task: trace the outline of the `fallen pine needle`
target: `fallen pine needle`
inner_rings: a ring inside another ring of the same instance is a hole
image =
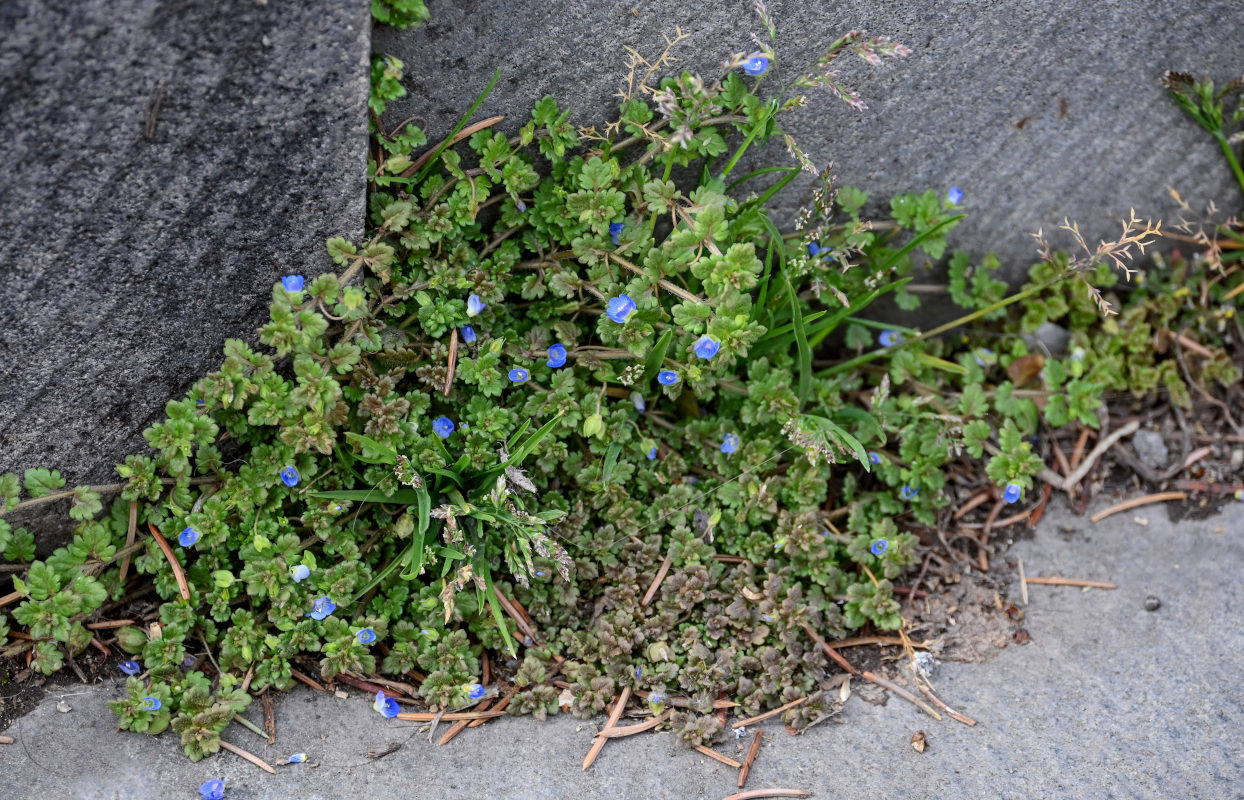
[[[107,620],[86,624],[85,627],[90,630],[104,630],[118,628],[136,624],[135,620]]]
[[[1029,603],[1028,592],[1028,585],[1023,564],[1022,559],[1018,559],[1018,570],[1021,586],[1021,599],[1023,604],[1026,605]]]
[[[275,775],[276,771],[270,764],[256,756],[232,744],[222,740],[219,745],[223,748],[249,761],[267,772]]]
[[[932,717],[940,721],[942,717],[936,710],[905,689],[888,680],[869,671],[860,672],[860,677],[888,690],[912,703]]]
[[[166,540],[152,523],[148,523],[150,531],[169,562],[182,597],[185,601],[190,601],[191,597],[188,585],[182,568],[171,548]]]
[[[805,702],[808,698],[805,696],[780,707],[753,717],[735,722],[732,727],[736,729],[771,718],[780,714]]]
[[[761,789],[750,790],[725,797],[723,800],[753,800],[757,798],[780,797],[806,797],[811,796],[809,792],[803,790],[779,788]]]
[[[691,706],[691,701],[685,697],[677,696],[675,697],[667,697],[662,701],[664,705],[682,708],[686,708]],[[717,710],[737,707],[739,704],[733,701],[719,699],[713,701],[712,709]],[[646,700],[649,698],[649,692],[645,691],[636,691],[636,696]],[[560,685],[565,682],[553,682],[561,688],[568,688],[570,684]]]
[[[903,639],[897,636],[871,636],[853,637],[826,644],[832,649],[840,649],[877,644],[882,645],[903,646]],[[916,649],[929,649],[930,642],[912,642],[911,646]]]
[[[727,757],[704,745],[695,745],[695,749],[703,754],[708,756],[726,765],[740,770],[743,764]]]
[[[624,686],[620,692],[619,697],[612,710],[602,733],[615,726],[630,698],[631,686]],[[596,759],[607,740],[605,736],[597,735],[582,765],[582,770],[586,771]]]
[[[475,720],[459,720],[453,724],[438,742],[438,746],[443,746],[456,737],[459,733],[470,725]],[[488,710],[492,703],[491,699],[482,702],[477,710],[482,711]]]
[[[860,675],[859,671],[829,645],[806,623],[802,626],[805,631],[822,649],[829,656],[845,670],[852,675]]]
[[[737,787],[741,789],[744,788],[751,768],[757,756],[763,736],[763,731],[757,730],[741,768],[738,779]]]
[[[619,738],[641,733],[654,728],[668,720],[674,712],[671,708],[660,715],[642,723],[628,726],[616,727],[601,731],[598,736],[606,738]]]
[[[266,732],[265,732],[252,722],[246,719],[239,714],[234,714],[233,720],[254,733],[258,736],[266,740],[269,738]]]
[[[1161,502],[1187,499],[1187,493],[1178,491],[1161,492],[1131,499],[1120,503],[1098,512],[1090,517],[1090,522],[1096,523],[1105,518],[1117,513],[1141,506]]]
[[[518,691],[518,687],[514,686],[509,691],[491,710],[495,712],[501,712],[506,709]],[[467,726],[471,728],[475,728],[480,726],[487,722],[488,718],[481,718],[471,721]]]
[[[444,721],[473,720],[497,717],[506,714],[503,710],[492,709],[485,711],[439,713],[425,712],[399,712],[396,717],[400,720],[426,722],[431,722],[435,720]]]
[[[652,583],[641,601],[641,606],[647,606],[657,591],[667,574],[672,564],[672,545],[660,567]]]
[[[15,740],[11,737],[2,735],[0,735],[0,744],[13,744]]]
[[[1026,577],[1026,583],[1029,584],[1071,586],[1095,588],[1112,590],[1117,589],[1117,585],[1112,583],[1107,582],[1087,580],[1056,577]]]
[[[316,690],[323,692],[328,692],[327,688],[308,676],[297,670],[291,668],[290,673],[294,678]]]
[[[917,679],[916,685],[927,698],[948,715],[966,725],[970,726],[974,726],[978,723],[973,719],[951,708],[933,693],[932,689],[922,684]]]

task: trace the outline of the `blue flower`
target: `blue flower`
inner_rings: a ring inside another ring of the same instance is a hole
[[[518,198],[515,202],[515,206],[517,210],[521,213],[526,211],[527,209],[525,202]]]
[[[668,370],[665,370],[658,373],[657,379],[660,384],[668,386],[677,383],[679,379],[677,372]]]
[[[647,459],[651,461],[656,459],[657,455],[657,448],[654,444],[650,449],[647,454]]]
[[[870,548],[871,551],[874,556],[880,556],[884,554],[889,546],[889,541],[883,538],[880,538],[873,541]]]
[[[891,347],[903,341],[903,336],[899,332],[886,329],[879,336],[879,342],[884,347]]]
[[[818,242],[810,242],[808,245],[809,256],[816,257],[821,252],[821,248]]]
[[[642,413],[646,410],[646,402],[643,396],[638,392],[633,392],[631,396],[634,406],[637,412]]]
[[[477,316],[485,309],[486,305],[477,294],[470,294],[467,301],[467,316],[472,317]]]
[[[1022,487],[1019,483],[1011,482],[1006,487],[1003,497],[1007,504],[1013,504],[1021,498]]]
[[[536,570],[534,574],[538,577],[544,577],[548,574],[543,570]]]
[[[636,670],[636,676],[637,680],[642,679],[642,667],[637,667]]]
[[[282,278],[281,281],[283,287],[286,292],[293,293],[301,292],[304,288],[305,282],[304,276],[300,275],[290,275]]]
[[[179,534],[179,542],[184,547],[189,547],[195,544],[200,539],[200,533],[192,527],[188,527]]]
[[[737,435],[732,433],[728,433],[723,436],[723,440],[720,447],[721,451],[726,454],[732,454],[736,451],[740,441]]]
[[[946,196],[947,202],[951,205],[958,205],[963,200],[964,192],[957,187],[952,186],[949,190]]]
[[[308,757],[306,753],[296,753],[288,756],[288,763],[303,763],[307,761]]]
[[[769,60],[767,56],[761,55],[755,55],[743,62],[742,68],[746,74],[753,76],[761,76],[767,72],[769,65]]]
[[[762,618],[764,621],[772,623],[774,620],[772,616],[768,614],[764,614],[763,613]]]
[[[141,704],[142,709],[146,711],[158,711],[162,706],[162,700],[152,696],[143,697]]]
[[[1085,356],[1085,352],[1083,348],[1077,347],[1072,352],[1070,355],[1073,362],[1082,362]]]
[[[477,336],[472,326],[466,325],[461,328],[460,331],[462,338],[467,345],[476,343]]]
[[[991,359],[996,354],[990,348],[979,348],[974,356],[977,364],[982,368],[986,368],[990,362],[988,359]]]
[[[322,620],[334,612],[337,608],[336,604],[331,601],[328,596],[321,596],[314,601],[313,610],[305,615],[317,620]]]
[[[455,430],[455,425],[452,420],[445,416],[440,416],[433,421],[432,425],[432,429],[434,433],[443,439],[448,439]]]
[[[612,242],[615,246],[619,244],[619,235],[622,231],[624,227],[624,223],[617,222],[609,224],[609,232],[611,236]]]
[[[225,797],[224,790],[224,781],[215,779],[204,782],[199,788],[199,792],[204,800],[221,800]]]
[[[290,465],[288,465],[280,471],[280,475],[282,482],[288,487],[294,487],[299,483],[300,477],[296,468]]]
[[[620,324],[624,324],[632,313],[636,310],[636,303],[626,293],[612,298],[608,301],[606,311],[606,316],[613,321]]]
[[[881,464],[882,460],[880,455],[874,451],[868,451],[868,460],[873,464]]]
[[[301,563],[300,565],[292,566],[289,570],[291,578],[296,582],[300,582],[308,577],[309,577],[311,571],[309,566]]]
[[[908,485],[904,485],[902,488],[900,493],[903,499],[909,500],[915,497],[921,491],[917,488],[914,488]]]
[[[548,350],[548,361],[545,363],[552,368],[559,368],[565,365],[567,361],[567,349],[561,344],[554,344]]]
[[[364,628],[357,632],[356,637],[359,642],[365,645],[370,644],[376,641],[377,637],[375,631],[369,627],[368,628]]]
[[[395,718],[400,711],[400,708],[396,700],[390,697],[386,697],[382,690],[377,692],[376,698],[373,704],[374,709],[386,718]]]
[[[662,693],[654,691],[649,694],[648,700],[652,705],[661,705],[666,699]]]
[[[128,660],[121,663],[119,667],[125,674],[133,676],[139,674],[142,670],[141,664],[134,660]]]
[[[721,345],[719,341],[708,335],[703,335],[696,343],[694,347],[694,352],[699,358],[707,360],[712,358],[719,352]]]
[[[485,693],[485,688],[481,685],[477,683],[472,683],[468,688],[468,693],[471,699],[477,700],[482,698]]]
[[[508,376],[509,380],[514,383],[525,383],[529,378],[529,374],[527,370],[520,368],[514,368],[509,371]]]

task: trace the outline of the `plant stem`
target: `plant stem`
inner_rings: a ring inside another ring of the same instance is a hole
[[[1231,147],[1227,139],[1220,129],[1212,132],[1224,154],[1236,178],[1243,194],[1244,192],[1244,172]]]

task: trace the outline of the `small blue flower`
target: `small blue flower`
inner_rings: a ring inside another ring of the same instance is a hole
[[[755,55],[743,62],[742,67],[745,73],[752,76],[760,76],[766,73],[769,67],[769,60],[767,56],[761,55]]]
[[[1018,501],[1021,497],[1022,487],[1019,483],[1011,482],[1006,487],[1003,497],[1007,504],[1012,504]]]
[[[139,674],[142,670],[141,664],[134,660],[128,660],[121,663],[119,667],[125,674],[133,676]]]
[[[964,192],[957,187],[952,186],[949,190],[946,196],[947,202],[951,205],[958,205],[963,200]]]
[[[192,527],[188,527],[179,534],[179,542],[184,547],[189,547],[195,544],[200,539],[200,533]]]
[[[910,500],[919,494],[920,489],[905,485],[902,488],[900,493],[902,498],[906,500]]]
[[[634,406],[637,412],[642,413],[646,410],[646,402],[643,396],[638,392],[633,392],[631,396]]]
[[[337,512],[341,512],[343,507],[339,504],[335,504],[337,505],[334,505],[334,511]]]
[[[652,705],[661,705],[666,699],[662,693],[654,691],[649,694],[648,700]]]
[[[472,683],[468,688],[468,693],[470,698],[476,700],[481,699],[485,693],[485,688],[481,685],[477,683]]]
[[[433,421],[432,426],[432,431],[442,439],[447,439],[451,436],[455,429],[455,425],[452,420],[445,416],[440,416]]]
[[[224,790],[224,781],[215,779],[204,782],[199,789],[199,793],[204,800],[221,800],[225,797]]]
[[[521,213],[526,212],[527,207],[524,201],[518,198],[515,202],[515,206],[517,210]]]
[[[205,400],[201,398],[200,398],[196,400],[196,406],[200,408],[204,407],[205,405]]]
[[[636,669],[636,676],[637,680],[641,680],[642,678],[642,667],[637,666]]]
[[[874,556],[880,556],[884,554],[889,546],[889,541],[883,538],[880,538],[873,541],[870,548],[871,551]]]
[[[868,451],[868,460],[873,464],[881,464],[882,460],[880,455],[874,451]]]
[[[651,461],[656,459],[657,455],[657,447],[653,445],[647,454],[647,459]]]
[[[460,331],[461,336],[465,343],[469,345],[476,343],[477,336],[472,326],[466,325],[461,328]]]
[[[545,364],[552,368],[559,368],[564,366],[567,362],[567,349],[561,344],[554,344],[548,350],[548,360]]]
[[[382,690],[377,692],[376,698],[373,704],[374,709],[386,718],[395,718],[400,711],[400,708],[396,700],[390,697],[386,697]]]
[[[636,310],[636,303],[626,293],[612,298],[608,301],[606,311],[606,316],[613,321],[620,324],[624,324],[632,313]]]
[[[292,579],[296,582],[300,582],[310,576],[310,567],[304,564],[294,566],[290,567],[289,571]]]
[[[513,368],[508,372],[508,377],[511,382],[518,384],[526,382],[529,378],[529,374],[527,370],[520,368]]]
[[[143,697],[141,704],[142,709],[146,711],[158,711],[162,706],[162,701],[158,698],[151,696]]]
[[[731,454],[735,453],[740,442],[738,436],[732,433],[728,433],[723,436],[723,440],[720,447],[721,451],[726,454]]]
[[[1083,348],[1076,347],[1070,355],[1073,362],[1082,362],[1085,356],[1085,352]]]
[[[891,347],[903,341],[903,336],[899,332],[886,329],[879,336],[879,342],[884,347]]]
[[[467,316],[472,317],[477,316],[485,309],[486,305],[477,294],[470,294],[467,303]]]
[[[677,372],[668,370],[665,370],[658,373],[657,379],[660,384],[668,386],[677,383],[679,379]]]
[[[372,628],[368,627],[357,632],[356,637],[359,642],[365,645],[370,644],[376,641],[377,637],[375,632]]]
[[[815,242],[810,242],[808,245],[809,256],[814,257],[820,254],[822,248],[820,247],[819,243]]]
[[[288,756],[288,763],[303,763],[307,761],[308,757],[306,753],[296,753]]]
[[[979,348],[974,356],[977,364],[982,368],[986,368],[990,362],[988,361],[996,354],[990,348]]]
[[[285,291],[291,293],[297,293],[303,290],[305,283],[304,275],[290,275],[282,278],[281,282]]]
[[[321,596],[314,601],[313,610],[305,615],[317,620],[322,620],[333,613],[338,606],[330,600],[328,596]]]
[[[294,487],[299,483],[300,477],[296,468],[290,465],[288,465],[280,471],[280,475],[282,482],[288,487]]]
[[[763,614],[762,619],[767,622],[772,623],[774,620],[772,616],[768,614]]]
[[[609,228],[609,232],[611,236],[612,242],[615,246],[619,244],[619,236],[624,227],[624,223],[616,222],[614,223],[610,223]]]
[[[721,345],[719,341],[707,335],[703,335],[696,343],[694,347],[694,352],[699,358],[707,360],[712,358],[719,352]]]

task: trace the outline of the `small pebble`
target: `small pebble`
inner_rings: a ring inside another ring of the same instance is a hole
[[[1145,610],[1152,612],[1158,610],[1161,606],[1161,600],[1156,596],[1150,595],[1146,597],[1144,604]]]

